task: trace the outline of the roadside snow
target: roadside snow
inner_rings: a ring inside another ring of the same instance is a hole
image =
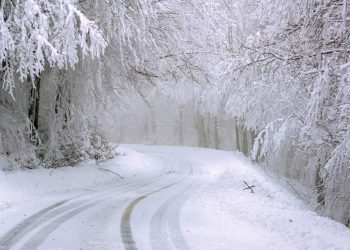
[[[244,249],[312,249],[317,250],[342,249],[346,250],[350,249],[350,230],[338,223],[327,218],[320,217],[309,209],[301,200],[277,179],[267,175],[262,169],[251,164],[239,154],[217,151],[216,161],[226,170],[215,181],[201,189],[186,203],[181,216],[181,221],[185,235],[191,249],[221,250]],[[250,190],[242,190],[246,188],[244,181],[255,186],[253,194]]]
[[[118,147],[117,152],[119,156],[109,161],[96,164],[96,161],[90,161],[79,166],[73,167],[66,167],[54,169],[40,169],[12,171],[0,171],[0,204],[20,202],[31,196],[64,192],[75,190],[76,191],[85,190],[91,187],[97,186],[111,182],[120,181],[119,175],[128,179],[142,175],[142,177],[159,173],[162,167],[158,159],[145,154],[140,153],[130,148],[122,147]]]
[[[139,249],[151,249],[152,236],[156,236],[164,230],[168,230],[171,225],[179,225],[177,235],[183,234],[190,248],[195,250],[272,249],[348,250],[350,249],[350,230],[335,221],[317,215],[284,183],[279,179],[266,174],[261,168],[252,164],[242,156],[231,152],[197,148],[131,145],[123,145],[118,148],[119,157],[97,165],[92,161],[75,168],[68,167],[53,170],[41,169],[26,171],[0,172],[0,235],[3,235],[16,225],[36,212],[61,200],[123,184],[156,176],[156,181],[126,194],[122,193],[98,207],[98,212],[92,209],[83,214],[79,214],[53,232],[53,236],[45,242],[42,249],[58,249],[50,243],[51,238],[56,239],[55,243],[73,244],[63,249],[78,249],[74,239],[81,237],[86,242],[85,231],[78,231],[88,222],[97,228],[90,237],[99,235],[103,238],[110,234],[109,246],[115,246],[120,228],[119,222],[124,206],[137,197],[146,193],[148,197],[140,199],[132,215],[131,223]],[[254,194],[247,190],[244,181],[253,186]],[[183,178],[185,181],[173,186],[168,185]],[[74,233],[67,236],[65,231],[73,229]],[[118,249],[122,246],[120,241],[117,248],[110,247],[105,249]],[[151,223],[159,220],[164,224],[158,225]],[[37,231],[33,231],[28,237],[35,235]],[[153,192],[165,188],[162,192]],[[163,204],[171,204],[169,208]]]
[[[11,171],[0,171],[0,236],[12,227],[27,217],[43,208],[52,204],[58,200],[69,198],[83,193],[100,189],[109,185],[114,185],[119,182],[121,183],[150,175],[158,175],[162,166],[158,159],[138,152],[130,148],[122,147],[118,147],[117,151],[119,156],[106,162],[102,162],[97,165],[94,160],[75,167],[66,167],[55,169],[42,169]],[[124,178],[122,180],[118,175]]]

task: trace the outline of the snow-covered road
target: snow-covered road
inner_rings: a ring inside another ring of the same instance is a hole
[[[175,147],[152,147],[137,145],[125,145],[119,149],[121,155],[115,159],[96,166],[92,163],[76,168],[65,168],[54,170],[40,170],[5,173],[0,173],[0,249],[153,249],[157,250],[176,249],[203,249],[207,250],[260,249],[350,249],[350,231],[344,226],[314,213],[286,186],[274,177],[269,176],[259,168],[252,165],[239,155],[229,152],[195,148]],[[249,190],[243,190],[245,186],[244,181],[253,186],[254,194]],[[124,176],[122,180],[117,174]]]

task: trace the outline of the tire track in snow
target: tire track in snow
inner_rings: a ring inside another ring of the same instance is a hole
[[[139,197],[132,201],[124,211],[121,222],[121,235],[124,246],[126,250],[136,250],[138,249],[133,237],[130,220],[131,219],[131,215],[133,211],[137,204],[141,202],[143,200],[151,195],[162,191],[186,180],[191,176],[193,175],[193,167],[191,163],[190,164],[190,170],[188,176],[168,185],[149,193],[145,195]]]
[[[148,196],[146,195],[139,197],[130,203],[124,211],[121,222],[121,235],[124,246],[126,250],[132,250],[137,249],[136,244],[133,238],[132,233],[130,222],[130,220],[131,214],[135,206],[142,200]]]
[[[71,199],[67,199],[58,202],[54,204],[39,211],[21,222],[12,229],[0,239],[0,249],[3,250],[8,249],[20,238],[23,233],[24,232],[28,231],[29,227],[29,225],[33,225],[35,222],[37,220],[52,210],[67,203]]]
[[[59,216],[72,209],[80,206],[89,201],[87,200],[82,200],[68,204],[70,202],[86,197],[95,195],[99,197],[121,191],[124,187],[129,188],[138,188],[147,185],[159,177],[153,177],[141,180],[140,180],[130,183],[124,183],[115,187],[105,189],[101,191],[95,191],[92,193],[85,194],[74,197],[70,199],[63,200],[43,209],[21,222],[16,226],[12,229],[0,239],[0,250],[9,249],[28,234],[34,229],[44,224],[49,220],[55,217]],[[79,208],[76,212],[78,215]],[[95,197],[89,197],[90,199]],[[28,249],[33,249],[31,248],[25,248]]]
[[[172,249],[171,241],[177,249],[186,250],[190,249],[183,235],[180,225],[180,213],[183,206],[193,193],[193,188],[198,185],[198,181],[194,181],[181,190],[170,198],[158,208],[154,214],[151,219],[150,230],[149,236],[151,241],[152,248],[155,250],[161,250]]]
[[[92,208],[97,205],[107,200],[115,195],[115,193],[132,191],[147,186],[155,180],[156,176],[130,185],[125,187],[119,188],[118,189],[103,195],[99,195],[98,199],[99,198],[103,197],[105,198],[95,200],[95,201],[87,203],[83,203],[78,207],[67,213],[61,213],[59,217],[55,219],[45,226],[28,241],[24,245],[21,249],[23,250],[34,249],[38,248],[47,238],[50,234],[56,230],[57,228],[68,220],[81,213],[88,209]],[[119,199],[120,202],[126,199]]]
[[[180,180],[165,186],[161,188],[144,195],[137,198],[130,203],[124,211],[122,218],[120,227],[121,231],[121,236],[124,246],[126,250],[136,250],[138,249],[135,242],[133,238],[130,220],[133,210],[136,206],[139,203],[144,199],[148,197],[153,194],[157,193],[177,184],[185,180],[186,179],[182,179]]]
[[[41,230],[33,237],[20,248],[21,250],[36,249],[43,243],[48,236],[62,224],[66,221],[80,213],[96,205],[102,201],[100,200],[96,200],[98,201],[91,202],[84,205],[80,207],[76,208],[65,214],[55,219]]]

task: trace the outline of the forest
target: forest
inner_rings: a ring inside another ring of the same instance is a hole
[[[2,171],[73,166],[87,159],[109,158],[113,147],[110,142],[192,146],[228,150],[238,150],[255,162],[285,179],[297,190],[306,189],[311,193],[314,207],[318,212],[348,226],[350,221],[350,1],[344,0],[145,0],[0,0],[0,126],[0,167]]]

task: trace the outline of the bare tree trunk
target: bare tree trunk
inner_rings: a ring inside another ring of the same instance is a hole
[[[183,111],[181,106],[180,105],[179,118],[179,126],[178,143],[180,145],[184,145],[184,133],[183,129],[184,131],[183,118]]]
[[[248,156],[249,151],[248,142],[248,132],[246,128],[242,127],[242,150],[241,150],[245,156]]]
[[[236,144],[236,148],[239,152],[240,150],[240,139],[239,130],[238,123],[239,122],[235,121],[235,134]]]
[[[207,141],[208,143],[207,136],[207,130],[205,124],[203,115],[201,114],[197,111],[196,114],[195,127],[197,132],[198,142],[198,146],[201,147],[207,147]]]
[[[34,81],[34,85],[31,89],[30,92],[29,101],[29,105],[28,116],[33,125],[34,129],[33,128],[31,138],[37,146],[39,142],[36,137],[36,134],[39,128],[39,115],[40,95],[40,78],[36,77]]]
[[[215,115],[214,122],[214,147],[215,149],[219,149],[220,147],[220,141],[218,129],[218,119],[217,115]]]
[[[322,178],[321,175],[321,163],[319,162],[316,167],[316,176],[315,183],[317,194],[317,202],[322,205],[326,204],[325,203],[324,187],[324,183]]]

